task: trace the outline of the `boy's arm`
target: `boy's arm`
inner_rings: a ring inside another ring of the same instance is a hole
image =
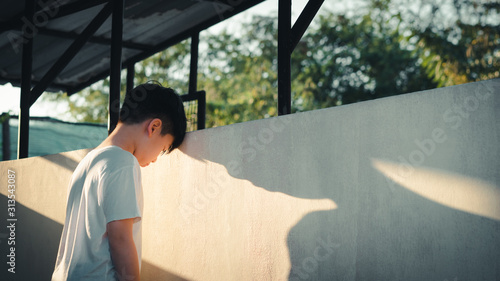
[[[133,238],[133,228],[134,218],[112,221],[107,224],[107,230],[111,256],[116,272],[119,281],[139,281],[140,279],[139,264],[137,252]]]

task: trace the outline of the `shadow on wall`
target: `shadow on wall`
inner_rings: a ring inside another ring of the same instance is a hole
[[[73,173],[73,172],[76,168],[77,167],[79,162],[74,159],[70,158],[66,155],[62,153],[60,154],[56,154],[43,156],[40,158],[51,162],[57,165],[62,168],[67,169]],[[81,152],[87,154],[90,150],[91,149],[87,150],[83,150],[86,152]]]
[[[150,280],[158,280],[179,281],[188,281],[190,280],[177,275],[167,271],[166,270],[154,265],[153,264],[143,260],[142,263],[141,273],[142,273],[141,277],[143,278],[145,272],[147,272],[148,276],[150,276]]]
[[[15,203],[5,196],[11,194],[5,185],[1,185],[3,193],[0,197],[0,222],[0,250],[2,264],[0,274],[0,280],[49,280],[53,270],[63,226],[60,222],[64,220],[64,215],[67,184],[69,177],[79,161],[88,152],[87,148],[82,150],[19,160],[2,163],[2,168],[5,173],[12,168],[16,171],[16,175],[13,195],[15,195]],[[8,271],[11,258],[6,256],[12,252],[16,256],[12,257],[15,275]],[[2,174],[2,181],[7,182],[7,174]],[[17,221],[8,221],[8,219],[17,219]],[[9,216],[11,211],[14,217]],[[11,246],[15,250],[11,252]]]
[[[50,280],[53,272],[59,243],[63,227],[64,226],[16,202],[15,217],[17,221],[7,221],[10,217],[6,216],[7,212],[0,212],[0,221],[8,226],[14,226],[9,228],[2,226],[0,233],[0,253],[2,254],[1,263],[0,280],[19,281],[34,280],[41,281]],[[160,280],[182,281],[188,280],[157,267],[147,262],[143,261],[142,266],[143,270],[150,272]],[[0,206],[7,208],[8,204],[8,198],[4,195],[0,195]],[[13,268],[14,273],[9,272],[9,268]],[[11,247],[14,247],[14,251],[11,251]]]
[[[7,217],[8,198],[4,195],[0,195],[0,206],[5,209],[0,212],[0,221],[3,223],[0,231],[0,252],[2,255],[2,263],[0,274],[0,280],[49,280],[53,271],[59,242],[62,231],[62,225],[26,207],[18,202],[15,203],[15,222],[7,221],[11,217]],[[8,269],[14,267],[15,273],[8,272]],[[14,254],[14,258],[9,257],[4,253]],[[6,229],[5,224],[12,227]],[[10,251],[13,246],[15,251]],[[15,263],[9,264],[12,260]]]
[[[93,148],[88,148],[86,149],[82,149],[68,152],[64,152],[57,154],[55,154],[40,156],[40,159],[47,161],[56,165],[61,168],[68,170],[72,174],[74,170],[75,170],[79,163],[89,152],[93,150]],[[66,184],[64,184],[64,188],[67,188]]]
[[[468,93],[480,88],[477,84],[447,89],[453,93],[433,91],[337,108],[303,113],[191,133],[180,151],[206,164],[214,162],[223,165],[231,177],[251,182],[255,187],[300,198],[315,199],[328,199],[338,206],[326,211],[310,212],[291,228],[286,238],[291,266],[287,280],[498,280],[500,253],[499,191],[497,169],[499,163],[495,153],[498,140],[493,110],[495,106],[486,107],[481,99],[474,100],[482,110],[463,118],[459,128],[454,128],[459,115],[447,110],[473,101]],[[395,159],[413,151],[417,137],[421,140],[439,126],[450,126],[448,120],[454,121],[448,132],[446,146],[434,148],[416,167],[424,167],[420,171],[434,170],[434,174],[416,173],[409,184],[391,179],[386,167],[371,160],[384,158]],[[215,176],[212,193],[219,197],[230,191],[221,183],[217,186],[217,178],[227,177],[223,174]],[[261,219],[269,220],[288,211],[277,208]],[[474,183],[490,180],[494,183],[485,188]],[[216,200],[206,194],[208,204],[215,204]],[[456,196],[475,197],[471,200],[456,199]],[[477,144],[475,134],[481,135],[481,143]]]

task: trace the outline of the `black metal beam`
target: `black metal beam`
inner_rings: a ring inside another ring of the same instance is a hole
[[[132,57],[123,62],[123,68],[130,64],[138,62],[143,60],[180,42],[189,38],[194,34],[210,27],[239,13],[264,1],[264,0],[245,1],[242,5],[239,1],[230,0],[231,4],[241,4],[225,12],[212,17],[201,23],[175,36],[160,43],[148,50]],[[67,89],[68,96],[82,90],[95,83],[106,78],[109,74],[108,69],[95,76],[84,83],[83,84]]]
[[[291,0],[278,0],[278,15],[278,115],[291,114]]]
[[[60,3],[56,1],[46,1],[48,2],[41,1],[37,2],[45,5],[36,8],[36,12],[30,17],[25,19],[31,20],[39,17],[43,19],[45,18],[49,19],[54,19],[66,16],[109,2],[109,0],[88,0],[84,1],[77,1],[61,6],[56,6]],[[13,17],[14,18],[10,20],[2,23],[2,25],[0,28],[0,33],[11,30],[20,30],[25,23],[23,21],[24,13],[21,13]],[[47,7],[52,3],[56,3],[57,5],[51,7]]]
[[[86,43],[88,39],[93,35],[106,20],[109,16],[111,12],[111,5],[107,4],[97,15],[89,24],[82,33],[68,48],[54,64],[44,76],[39,83],[35,86],[31,92],[30,102],[30,106],[36,102],[36,101],[47,88],[60,73],[63,70]]]
[[[23,44],[22,53],[22,65],[21,86],[20,107],[18,133],[18,143],[17,158],[19,159],[28,157],[29,145],[29,132],[30,106],[31,78],[33,54],[33,34],[28,34],[27,29],[23,29],[23,37],[29,39]],[[33,18],[35,7],[35,0],[25,0],[25,17],[29,19]]]
[[[188,94],[189,93],[193,93],[197,91],[197,84],[198,64],[198,60],[199,52],[198,54],[199,44],[199,34],[198,32],[194,34],[193,35],[191,41],[190,65],[189,86]]]
[[[66,39],[77,39],[80,35],[72,32],[68,32],[49,29],[39,29],[39,33],[44,35]],[[149,50],[152,46],[147,45],[133,42],[129,41],[123,41],[121,45],[125,48],[143,51]],[[91,36],[86,42],[99,44],[109,46],[111,45],[112,40],[104,37]]]
[[[190,68],[189,84],[189,88],[188,92],[189,94],[197,92],[197,81],[198,69],[199,47],[199,32],[196,32],[191,38]],[[205,91],[198,92],[197,105],[197,129],[200,130],[205,128],[205,122],[206,100],[206,95]]]
[[[291,53],[293,51],[301,39],[303,35],[314,18],[318,11],[321,7],[324,1],[325,0],[309,0],[298,18],[292,28],[291,33]]]
[[[113,6],[111,38],[112,38],[110,58],[110,88],[108,110],[108,134],[110,134],[115,128],[118,123],[120,107],[120,95],[122,60],[121,61],[122,51],[123,27],[123,22],[124,0],[113,0]]]

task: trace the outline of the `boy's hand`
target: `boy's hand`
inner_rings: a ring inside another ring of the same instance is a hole
[[[140,281],[139,262],[137,252],[133,238],[133,228],[134,218],[112,221],[107,224],[107,231],[110,248],[111,257],[113,262],[118,280],[123,281]]]

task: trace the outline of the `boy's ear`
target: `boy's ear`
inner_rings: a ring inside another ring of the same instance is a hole
[[[161,119],[155,118],[149,121],[147,129],[148,133],[149,138],[150,137],[154,134],[156,133],[160,133],[162,129],[162,123]]]

